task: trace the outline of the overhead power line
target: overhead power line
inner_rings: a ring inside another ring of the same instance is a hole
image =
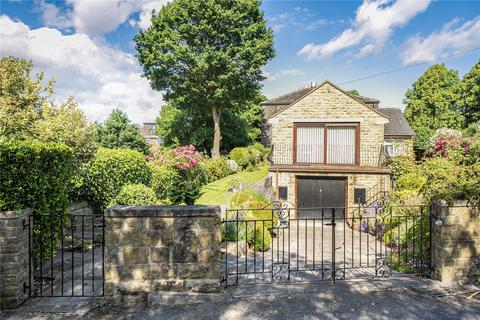
[[[348,84],[380,76],[396,72],[415,67],[421,65],[439,60],[452,58],[453,57],[464,55],[475,51],[480,50],[480,47],[478,47],[473,49],[446,56],[440,57],[435,59],[427,60],[422,62],[407,66],[394,69],[375,74],[344,82],[338,84],[341,85]]]

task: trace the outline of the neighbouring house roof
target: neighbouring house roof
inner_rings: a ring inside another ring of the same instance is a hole
[[[409,137],[414,136],[414,132],[411,128],[409,124],[404,116],[402,110],[395,108],[380,108],[377,110],[386,116],[390,119],[390,122],[384,125],[384,136],[405,136]]]

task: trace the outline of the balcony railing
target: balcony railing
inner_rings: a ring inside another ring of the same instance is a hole
[[[363,166],[384,167],[389,157],[383,145],[362,145],[358,146],[350,145],[346,146],[338,145],[324,147],[320,145],[273,145],[269,159],[272,165],[304,165],[308,166],[321,165]]]

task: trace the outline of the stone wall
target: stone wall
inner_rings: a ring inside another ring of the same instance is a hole
[[[8,211],[4,212],[0,212],[0,309],[10,309],[15,308],[25,301],[28,297],[29,273],[29,226],[28,228],[30,210],[23,210],[19,212]]]
[[[119,297],[132,295],[143,296],[153,292],[164,291],[217,292],[220,288],[220,245],[221,241],[220,220],[220,207],[209,206],[117,206],[106,210],[105,217],[105,285],[106,295],[113,297]]]
[[[354,200],[354,188],[364,188],[367,190],[382,182],[385,178],[385,190],[389,190],[390,185],[388,173],[380,173],[376,174],[372,173],[305,173],[283,172],[276,173],[275,171],[272,171],[268,174],[272,181],[272,185],[274,189],[278,186],[284,186],[288,187],[288,199],[286,200],[293,208],[296,204],[295,183],[295,176],[309,176],[316,177],[320,176],[325,177],[347,177],[347,207],[355,207]]]
[[[93,212],[86,201],[79,201],[81,202],[76,202],[71,204],[68,209],[69,213],[72,215],[92,214]]]
[[[436,279],[446,283],[459,284],[466,282],[468,274],[474,265],[474,261],[480,257],[480,209],[468,207],[466,201],[457,201],[452,207],[443,202],[435,203],[432,207],[433,212],[432,237],[432,275]]]
[[[354,99],[327,83],[302,99],[269,120],[271,127],[271,143],[280,146],[292,146],[293,142],[293,122],[360,122],[360,145],[365,146],[375,146],[379,147],[383,146],[384,138],[384,124],[388,123],[388,119],[360,102]]]

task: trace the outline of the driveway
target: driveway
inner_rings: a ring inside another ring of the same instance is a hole
[[[480,311],[480,301],[474,297],[469,298],[476,288],[463,288],[455,291],[440,286],[434,281],[412,278],[398,279],[393,277],[385,281],[344,281],[335,283],[325,282],[319,284],[278,286],[273,285],[240,287],[225,291],[213,301],[192,304],[186,299],[180,304],[149,307],[144,303],[116,306],[110,305],[101,299],[87,301],[75,298],[68,301],[69,298],[31,301],[17,311],[0,314],[0,318],[5,320],[28,319],[108,319],[116,320],[131,319],[193,319],[197,320],[208,319],[293,319],[433,319],[437,320],[448,319],[479,319]]]

